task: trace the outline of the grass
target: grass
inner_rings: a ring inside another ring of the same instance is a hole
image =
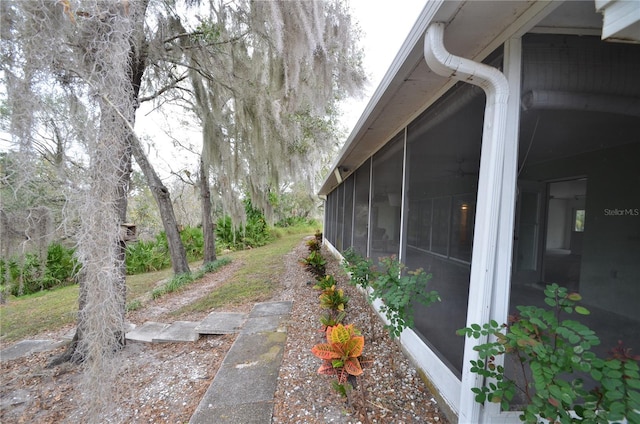
[[[218,269],[231,262],[230,257],[222,257],[213,262],[208,263],[198,271],[176,275],[161,286],[154,289],[151,293],[152,298],[156,299],[166,294],[180,290],[185,286],[203,277],[207,273],[211,273],[217,271]]]
[[[159,281],[163,280],[167,280],[173,277],[173,270],[169,268],[167,269],[142,274],[130,275],[126,276],[127,288],[127,298],[133,300],[153,290]],[[192,268],[199,266],[197,262],[189,265]]]
[[[55,290],[41,292],[16,298],[10,297],[5,305],[0,306],[0,336],[3,341],[17,341],[46,330],[54,330],[75,322],[77,309],[78,295],[78,285],[60,288]]]
[[[173,313],[175,315],[180,315],[185,313],[205,311],[220,308],[226,305],[236,305],[245,303],[262,301],[270,298],[275,290],[280,286],[280,277],[284,270],[284,264],[283,257],[295,247],[301,240],[303,234],[293,232],[282,235],[272,243],[258,248],[230,253],[228,257],[235,262],[240,261],[244,264],[233,276],[229,281],[191,304],[183,307]]]
[[[277,237],[274,242],[262,247],[249,250],[233,252],[223,256],[234,261],[242,261],[243,265],[227,283],[193,303],[182,308],[176,314],[194,311],[206,311],[226,305],[235,305],[247,302],[255,302],[268,299],[280,285],[279,277],[282,273],[284,268],[283,256],[292,250],[301,240],[302,236],[314,234],[315,228],[295,228],[277,229]],[[78,286],[71,286],[42,292],[18,298],[10,297],[4,305],[0,305],[0,341],[11,342],[21,340],[45,331],[54,331],[75,322],[78,298]],[[127,276],[127,297],[130,302],[127,306],[129,310],[139,309],[142,305],[135,300],[144,294],[153,292],[159,281],[168,280],[173,276],[171,268],[159,271],[142,274]],[[201,265],[200,261],[189,265],[194,269]]]

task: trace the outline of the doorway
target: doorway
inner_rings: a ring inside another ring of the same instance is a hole
[[[570,180],[548,183],[548,189],[546,229],[546,236],[543,260],[543,280],[544,284],[556,283],[573,291],[579,291],[580,273],[582,254],[583,238],[586,225],[586,211],[587,178],[579,178]]]
[[[513,283],[544,288],[547,284],[556,283],[573,291],[577,291],[579,287],[583,237],[586,226],[586,200],[587,178],[574,178],[574,179],[541,183],[526,181],[519,181],[518,210],[514,248],[516,252]]]

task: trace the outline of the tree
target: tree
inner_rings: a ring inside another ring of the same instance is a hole
[[[145,177],[138,171],[134,170],[131,175],[128,197],[128,208],[127,215],[129,222],[136,223],[136,238],[144,240],[153,239],[162,229],[162,225],[156,205],[155,200],[148,186],[147,186]]]
[[[174,274],[179,275],[190,271],[186,256],[185,250],[180,238],[180,233],[171,201],[169,191],[157,174],[145,155],[140,142],[133,132],[132,126],[130,135],[132,151],[136,161],[141,168],[158,206],[166,235]]]
[[[226,209],[237,223],[244,215],[240,194],[247,193],[251,201],[268,216],[272,216],[271,196],[277,193],[281,181],[307,181],[306,187],[310,192],[322,158],[337,144],[336,105],[344,96],[358,93],[364,82],[359,51],[356,46],[357,34],[343,5],[338,1],[310,2],[255,2],[239,1],[228,3],[210,2],[209,14],[192,32],[180,27],[179,48],[186,60],[194,97],[193,110],[202,123],[203,147],[200,173],[204,183],[211,167]],[[208,229],[210,203],[207,187],[201,184],[203,203],[203,227]]]
[[[330,137],[332,121],[322,118],[345,92],[353,92],[363,81],[358,54],[352,42],[350,19],[339,2],[259,2],[239,0],[230,4],[212,1],[207,4],[215,19],[195,23],[195,30],[185,32],[183,27],[194,19],[177,16],[180,9],[172,0],[86,0],[81,2],[37,0],[2,2],[2,68],[6,86],[12,138],[23,154],[34,152],[34,134],[40,129],[33,112],[43,110],[43,100],[65,93],[70,112],[66,125],[56,125],[52,131],[78,126],[77,140],[83,140],[89,164],[67,203],[77,205],[77,252],[81,265],[78,327],[74,343],[66,356],[82,362],[87,369],[88,420],[99,421],[99,411],[108,401],[106,378],[115,374],[110,371],[115,353],[123,344],[125,302],[124,243],[120,235],[120,226],[125,220],[132,154],[141,167],[160,208],[168,239],[180,240],[168,191],[154,172],[132,127],[140,101],[162,98],[180,98],[191,92],[185,81],[189,77],[195,92],[200,79],[204,94],[199,109],[205,143],[201,180],[208,186],[207,174],[211,168],[216,176],[214,186],[222,195],[224,205],[238,205],[238,193],[246,192],[260,209],[269,211],[269,194],[283,177],[315,175],[302,160],[334,142]],[[189,269],[179,241],[172,252],[175,273]],[[202,114],[207,101],[212,105],[212,115]],[[204,2],[186,0],[187,5],[205,6]],[[210,64],[225,64],[219,69]]]
[[[114,354],[124,343],[124,308],[125,302],[124,243],[120,236],[121,224],[125,221],[127,187],[131,166],[131,132],[124,120],[132,123],[136,106],[136,69],[130,65],[140,56],[138,48],[147,2],[86,1],[73,11],[69,1],[52,2],[42,1],[3,3],[3,18],[8,24],[3,33],[3,51],[12,51],[11,59],[3,54],[3,67],[11,112],[11,134],[24,153],[32,150],[33,134],[39,129],[34,125],[33,112],[42,109],[42,100],[49,93],[64,92],[69,94],[71,101],[88,111],[89,121],[95,123],[94,131],[84,131],[79,137],[85,141],[89,164],[84,179],[70,203],[78,206],[77,256],[81,264],[78,325],[72,349],[68,351],[69,356],[84,364],[87,420],[99,422],[99,412],[108,402],[108,380],[112,375]],[[73,114],[69,122],[79,117]]]

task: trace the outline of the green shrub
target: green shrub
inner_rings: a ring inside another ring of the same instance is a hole
[[[253,247],[259,247],[265,245],[274,239],[274,235],[268,226],[262,212],[252,206],[251,202],[247,200],[245,203],[245,209],[247,221],[245,225],[234,226],[229,216],[224,216],[217,221],[216,234],[217,244],[220,249],[236,250]]]
[[[290,227],[318,227],[319,223],[316,219],[309,218],[300,216],[291,216],[282,219],[275,223],[275,226],[283,228]]]
[[[11,274],[11,261],[0,258],[0,285],[7,287],[13,280]]]
[[[315,251],[320,251],[322,246],[321,241],[319,241],[315,238],[314,238],[307,241],[306,244],[310,252]]]
[[[307,257],[302,259],[301,261],[305,266],[307,271],[314,275],[316,279],[320,279],[324,278],[326,271],[326,260],[319,251],[311,251]]]
[[[67,248],[58,243],[53,243],[48,246],[46,260],[42,261],[36,253],[26,253],[21,259],[13,258],[8,260],[0,259],[0,285],[4,287],[4,293],[18,296],[32,294],[40,291],[75,283],[75,277],[78,267],[78,263],[74,256],[74,249]]]
[[[312,288],[317,289],[323,291],[331,288],[336,286],[337,283],[335,279],[332,275],[325,275],[325,276],[318,279],[316,283]]]
[[[349,297],[345,295],[343,289],[336,289],[335,285],[330,288],[325,289],[319,297],[320,304],[320,308],[332,310],[337,312],[344,311],[349,301]]]
[[[209,273],[217,271],[221,267],[230,263],[232,259],[225,257],[221,258],[220,258],[215,261],[211,262],[209,262],[203,265],[202,269],[205,273]]]
[[[58,243],[52,243],[48,248],[46,266],[43,278],[43,288],[47,289],[55,287],[59,287],[73,284],[77,282],[75,278],[80,265],[74,255],[75,249],[65,247]]]
[[[174,292],[178,290],[184,286],[194,281],[194,277],[192,273],[184,273],[175,276],[166,283],[165,288],[165,292],[168,293]]]
[[[131,275],[160,270],[170,266],[171,262],[166,241],[166,237],[163,232],[152,241],[139,241],[135,243],[129,243],[126,247],[126,254],[125,259],[127,274]]]
[[[508,325],[501,325],[493,320],[482,325],[474,324],[457,332],[461,335],[474,338],[487,337],[489,341],[474,347],[480,359],[471,361],[471,372],[483,377],[486,386],[471,389],[475,394],[475,400],[480,403],[487,401],[500,403],[503,410],[508,410],[516,392],[523,394],[525,405],[520,421],[535,424],[542,418],[546,422],[563,423],[588,423],[601,424],[616,422],[640,423],[640,356],[634,356],[620,345],[612,350],[610,358],[600,359],[591,349],[601,342],[591,329],[575,320],[561,319],[564,314],[589,314],[588,310],[576,303],[582,298],[578,293],[572,293],[554,283],[545,288],[545,303],[551,308],[547,309],[534,306],[517,306],[519,313]],[[498,364],[495,358],[508,353],[519,365],[513,368],[518,375],[512,379],[507,377],[503,366]],[[598,383],[591,389],[584,388],[582,376],[587,373]]]
[[[371,300],[380,299],[383,303],[380,309],[390,323],[384,327],[389,331],[391,338],[399,337],[404,328],[413,327],[414,319],[414,303],[419,302],[426,306],[441,300],[438,293],[434,291],[427,291],[427,284],[433,275],[427,274],[420,268],[413,271],[404,272],[405,266],[397,260],[394,256],[379,259],[381,270],[370,283],[373,290],[370,294]]]
[[[187,227],[180,232],[180,236],[186,252],[187,258],[189,262],[200,260],[203,258],[204,246],[204,240],[203,233],[201,228]]]
[[[35,293],[44,289],[42,277],[41,263],[38,255],[31,253],[26,253],[20,262],[13,258],[8,261],[6,276],[6,285],[11,295],[18,296]]]
[[[399,337],[405,328],[413,327],[414,319],[414,303],[418,302],[427,306],[441,299],[436,291],[427,291],[427,285],[431,278],[432,274],[426,274],[423,269],[417,269],[413,271],[405,271],[406,266],[398,261],[395,256],[381,258],[377,270],[370,260],[363,257],[351,248],[342,253],[344,258],[342,265],[345,270],[350,276],[350,284],[368,291],[368,301],[372,302],[379,298],[382,302],[380,310],[389,322],[385,327],[392,338]]]
[[[344,270],[349,274],[350,278],[349,282],[350,284],[366,290],[370,285],[370,280],[377,278],[377,274],[373,269],[373,264],[371,260],[363,257],[352,248],[348,248],[343,254],[343,260],[342,265]]]
[[[142,308],[143,304],[142,303],[139,299],[136,299],[126,304],[126,312],[132,312]]]

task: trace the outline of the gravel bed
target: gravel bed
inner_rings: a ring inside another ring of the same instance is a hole
[[[350,299],[344,324],[352,324],[360,330],[365,339],[362,361],[364,372],[357,380],[357,387],[345,399],[333,389],[330,376],[316,374],[322,361],[314,356],[310,350],[314,344],[325,342],[325,335],[320,330],[319,316],[324,312],[319,306],[318,291],[312,288],[313,278],[297,261],[309,254],[304,242],[291,252],[286,260],[287,265],[282,298],[294,300],[293,308],[288,328],[287,342],[276,390],[273,423],[444,423],[448,422],[417,372],[404,355],[396,342],[390,339],[380,320],[370,307],[362,293],[348,284],[348,278],[337,261],[323,250],[323,256],[328,259],[327,274],[333,275]]]

